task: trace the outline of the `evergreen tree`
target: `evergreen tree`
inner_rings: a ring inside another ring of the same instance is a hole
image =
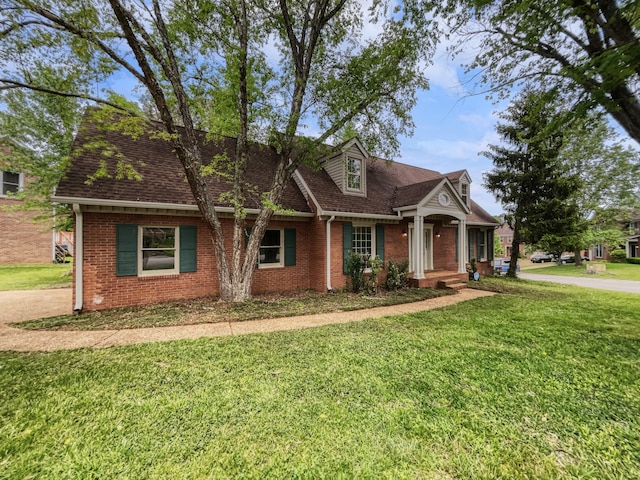
[[[553,93],[544,94],[526,89],[500,117],[506,122],[498,124],[497,130],[505,145],[489,145],[489,151],[482,153],[493,161],[494,169],[484,175],[485,185],[503,205],[507,222],[514,231],[511,261],[507,276],[515,277],[518,253],[521,242],[536,243],[546,234],[566,235],[574,233],[585,227],[579,223],[578,207],[571,197],[581,188],[581,179],[576,175],[572,174],[569,167],[561,162],[559,155],[565,141],[564,130],[557,126],[563,122]]]

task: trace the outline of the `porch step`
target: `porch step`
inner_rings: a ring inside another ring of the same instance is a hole
[[[460,278],[448,278],[446,279],[442,279],[437,282],[436,288],[440,289],[444,289],[461,290],[467,288],[467,284],[462,282]]]

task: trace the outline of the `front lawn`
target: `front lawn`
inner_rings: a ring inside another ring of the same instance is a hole
[[[531,273],[555,275],[574,276],[585,276],[601,278],[609,278],[614,279],[640,281],[640,265],[623,263],[606,263],[606,272],[594,274],[588,274],[586,268],[588,264],[601,263],[599,262],[593,262],[589,263],[584,263],[579,267],[574,264],[570,264],[551,266],[547,266],[539,268],[528,268],[525,272]]]
[[[506,293],[421,313],[298,331],[50,353],[0,353],[0,465],[3,478],[132,478],[469,478],[477,479],[572,478],[613,479],[640,478],[640,327],[637,296],[558,285],[543,285],[516,280],[488,279],[480,284]]]
[[[0,265],[0,291],[17,290],[24,290],[65,287],[70,287],[72,282],[72,263],[64,264],[24,264]]]

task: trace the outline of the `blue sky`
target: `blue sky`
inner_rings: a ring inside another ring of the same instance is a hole
[[[397,161],[438,171],[442,173],[466,169],[472,178],[471,197],[490,213],[495,215],[503,212],[501,205],[495,201],[493,195],[483,188],[482,173],[492,169],[492,162],[479,153],[488,149],[488,145],[500,143],[495,129],[498,111],[506,107],[508,103],[495,104],[483,95],[470,95],[473,86],[464,84],[464,70],[457,65],[461,62],[452,60],[441,50],[435,55],[433,65],[427,68],[427,76],[430,82],[430,90],[419,92],[419,101],[412,113],[416,126],[413,137],[401,139],[401,157]]]

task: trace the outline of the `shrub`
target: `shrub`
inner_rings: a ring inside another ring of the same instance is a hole
[[[408,267],[409,263],[406,259],[400,262],[396,262],[391,258],[388,263],[387,275],[385,283],[385,288],[393,291],[404,288],[408,285]]]
[[[640,257],[631,257],[626,259],[628,263],[632,264],[636,264],[640,265]]]
[[[626,259],[626,254],[625,250],[619,249],[615,249],[610,252],[610,261],[613,263],[625,263]]]
[[[379,257],[365,255],[355,252],[351,252],[347,258],[347,271],[349,276],[348,289],[354,293],[360,293],[363,289],[370,294],[376,294],[378,285],[378,274],[383,265]]]

